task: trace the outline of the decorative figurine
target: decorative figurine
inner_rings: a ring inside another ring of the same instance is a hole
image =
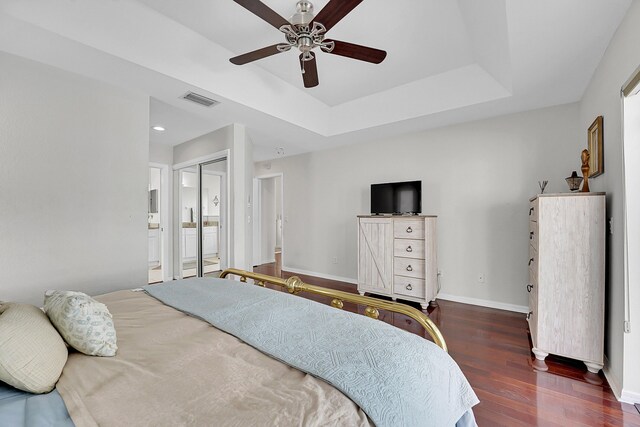
[[[584,179],[582,188],[581,192],[590,192],[588,180],[589,176],[589,163],[590,155],[589,150],[585,149],[581,152],[581,157],[582,165],[581,170],[583,175],[583,179]]]
[[[572,173],[570,177],[565,178],[566,181],[569,186],[570,191],[575,192],[579,190],[580,188],[580,184],[582,183],[583,179],[582,177],[578,176],[576,171],[572,171]]]

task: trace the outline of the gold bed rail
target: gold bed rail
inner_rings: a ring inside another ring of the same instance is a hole
[[[307,292],[332,298],[331,306],[338,309],[342,309],[345,301],[366,306],[365,315],[374,319],[378,319],[380,309],[402,314],[410,317],[419,323],[433,339],[435,343],[444,350],[448,351],[444,338],[440,331],[430,318],[419,310],[404,304],[382,300],[318,286],[305,283],[299,277],[295,276],[284,279],[268,275],[230,268],[225,270],[220,274],[220,278],[225,278],[229,275],[239,276],[242,282],[246,282],[247,278],[253,279],[255,284],[264,287],[267,282],[287,289],[289,293],[296,294],[300,292]]]

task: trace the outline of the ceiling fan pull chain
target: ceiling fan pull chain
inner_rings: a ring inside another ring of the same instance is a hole
[[[305,74],[305,62],[307,62],[303,60],[301,64],[302,65],[301,72],[303,74]]]

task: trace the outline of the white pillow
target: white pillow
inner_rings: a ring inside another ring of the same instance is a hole
[[[13,303],[5,303],[0,306],[0,380],[14,387],[24,391],[35,393],[43,393],[50,392],[54,387],[60,376],[66,362],[68,353],[65,343],[42,310],[32,305]]]
[[[87,355],[100,356],[114,356],[117,350],[116,339],[116,333],[111,315],[106,306],[83,293],[71,291],[46,291],[44,309],[50,320],[70,346]]]

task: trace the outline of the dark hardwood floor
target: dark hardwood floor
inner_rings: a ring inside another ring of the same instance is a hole
[[[450,354],[461,368],[482,402],[473,409],[479,426],[640,426],[640,415],[634,406],[618,402],[603,375],[589,374],[581,362],[549,356],[547,360],[548,372],[534,371],[527,324],[523,314],[439,300],[439,307],[429,309],[429,315],[438,326],[446,339]],[[381,311],[380,319],[410,332],[425,336],[422,328],[411,319],[403,315]],[[302,275],[297,275],[305,282],[348,292],[356,293],[355,285],[346,283]],[[253,271],[276,276],[274,263],[256,267]],[[365,308],[345,303],[345,310],[363,313]],[[319,296],[299,294],[328,305],[329,300]],[[282,270],[281,278],[295,275]],[[418,309],[420,305],[409,303]]]

